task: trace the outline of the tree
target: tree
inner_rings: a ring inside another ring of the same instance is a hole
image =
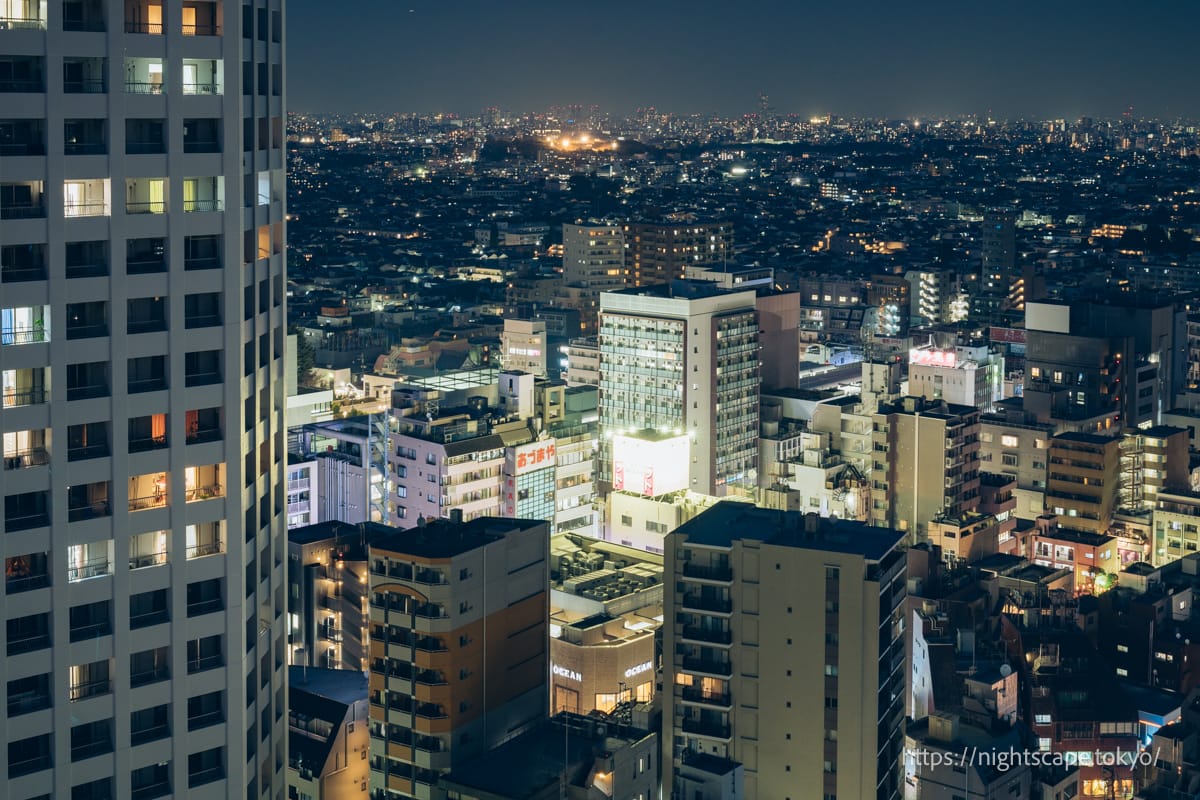
[[[296,351],[297,381],[298,385],[306,385],[310,384],[311,373],[315,366],[315,351],[302,332],[293,327],[288,333],[296,334]]]

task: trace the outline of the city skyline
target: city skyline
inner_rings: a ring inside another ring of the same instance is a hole
[[[918,14],[906,6],[872,1],[825,8],[776,8],[765,2],[736,8],[710,2],[689,4],[686,16],[669,2],[645,8],[617,2],[602,9],[529,2],[516,10],[474,1],[447,6],[420,0],[399,4],[368,2],[360,5],[378,24],[342,35],[329,29],[327,9],[309,0],[295,0],[288,9],[294,57],[291,106],[301,112],[362,112],[383,111],[473,113],[489,105],[515,109],[579,104],[617,113],[659,105],[680,114],[756,112],[761,91],[779,113],[896,117],[990,114],[1000,118],[1064,118],[1118,115],[1133,105],[1135,114],[1170,118],[1195,112],[1187,80],[1187,32],[1200,22],[1200,7],[1163,4],[1130,15],[1126,7],[1111,1],[1090,4],[1085,15],[1073,7],[1018,2],[992,6],[935,4]],[[370,75],[397,76],[382,88]]]

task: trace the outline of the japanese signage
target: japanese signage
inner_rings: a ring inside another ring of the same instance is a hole
[[[555,442],[552,438],[511,448],[509,455],[509,475],[520,475],[526,472],[553,466],[555,465]]]
[[[690,462],[690,439],[686,434],[660,439],[643,439],[633,435],[617,435],[613,436],[613,490],[628,491],[647,496],[657,496],[687,488]]]

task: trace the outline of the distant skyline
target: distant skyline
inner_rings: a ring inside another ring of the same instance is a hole
[[[693,0],[609,0],[605,3],[473,0],[364,0],[346,5],[290,0],[288,7],[288,108],[301,112],[449,112],[472,115],[491,105],[519,112],[575,103],[621,114],[647,105],[679,113],[739,114],[758,110],[758,92],[766,92],[776,113],[887,117],[948,116],[989,113],[998,118],[1116,117],[1131,104],[1137,117],[1200,117],[1191,53],[1194,33],[1200,26],[1200,3],[1159,0],[1137,5],[1109,0],[1084,3],[1059,0],[989,2],[865,0],[832,3]]]

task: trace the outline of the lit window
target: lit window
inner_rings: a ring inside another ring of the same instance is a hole
[[[1020,444],[1017,436],[1009,435],[1001,435],[1001,445],[1007,447],[1016,447]]]

